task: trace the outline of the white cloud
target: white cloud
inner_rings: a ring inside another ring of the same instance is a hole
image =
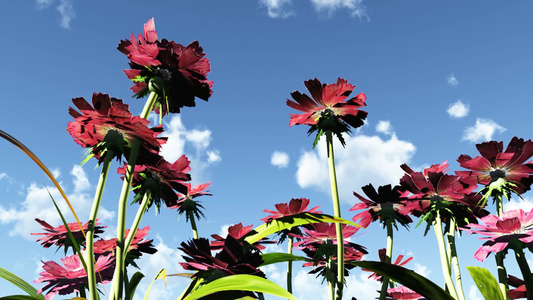
[[[58,179],[61,175],[60,169],[56,168],[54,168],[50,170],[52,174],[55,179]]]
[[[362,20],[363,19],[370,20],[366,12],[366,7],[362,4],[363,0],[310,0],[318,12],[325,12],[327,17],[331,17],[337,10],[342,9],[348,9],[352,17],[356,17]]]
[[[418,263],[415,263],[414,266],[414,271],[419,274],[427,278],[428,276],[431,272],[427,267]]]
[[[399,140],[396,135],[392,134],[389,139],[385,140],[378,136],[359,135],[352,137],[346,135],[346,148],[342,147],[336,138],[334,143],[337,177],[341,201],[352,204],[356,202],[352,191],[359,191],[362,186],[372,183],[376,188],[381,185],[390,184],[394,185],[398,183],[400,178],[404,173],[399,166],[403,163],[409,163],[416,150],[415,146],[407,141]],[[315,150],[304,152],[298,162],[296,177],[298,185],[303,188],[314,188],[329,195],[330,190],[325,139],[321,139]]]
[[[291,16],[295,15],[294,11],[288,8],[292,4],[292,0],[260,0],[259,2],[260,6],[264,6],[266,7],[268,12],[268,16],[272,18],[287,18]]]
[[[233,225],[234,224],[224,224],[226,225],[222,225],[218,234],[218,235],[222,237],[226,237],[227,236],[229,227]]]
[[[459,82],[456,77],[455,77],[453,73],[452,72],[449,76],[448,74],[447,80],[448,84],[454,87],[458,87],[456,86],[460,83]]]
[[[209,148],[212,140],[211,131],[207,129],[196,129],[188,130],[183,124],[179,115],[173,115],[169,122],[165,122],[166,131],[161,135],[168,137],[166,144],[162,145],[161,154],[168,162],[175,162],[183,153],[187,156],[191,162],[191,174],[193,181],[200,183],[206,180],[205,172],[208,167],[222,160],[219,150]]]
[[[459,101],[453,103],[449,105],[447,112],[451,118],[462,118],[468,115],[469,111],[469,106],[468,104],[464,104],[461,100],[457,100]]]
[[[376,126],[376,131],[387,135],[390,135],[394,133],[393,128],[390,122],[391,121],[386,121],[380,120]]]
[[[479,291],[477,287],[478,286],[472,285],[469,288],[468,295],[468,299],[473,300],[484,300],[484,299],[479,292]]]
[[[511,198],[510,201],[504,201],[504,210],[506,211],[520,209],[524,210],[526,212],[530,212],[533,208],[533,199],[531,199],[527,197],[523,197],[523,200],[517,197],[513,198]]]
[[[287,153],[278,151],[274,151],[271,157],[271,164],[281,169],[282,168],[287,168],[290,160],[289,156]]]
[[[39,9],[43,9],[48,7],[55,1],[53,0],[37,0],[36,2],[38,10]]]
[[[73,0],[60,0],[60,4],[57,7],[57,9],[60,13],[62,18],[61,21],[61,27],[68,29],[70,28],[70,23],[72,19],[76,16],[74,11],[73,4]]]
[[[8,173],[3,172],[1,173],[0,174],[0,179],[8,178],[10,177],[6,174]]]
[[[13,223],[13,228],[9,233],[10,236],[18,235],[31,240],[36,238],[30,235],[31,232],[42,232],[41,226],[33,219],[38,218],[44,220],[53,226],[57,226],[61,224],[61,220],[53,204],[49,194],[50,193],[69,222],[75,221],[68,206],[56,188],[52,186],[41,186],[34,183],[27,188],[25,199],[16,206],[6,207],[0,205],[0,223],[5,224]],[[73,176],[73,191],[67,195],[68,198],[82,222],[87,219],[93,202],[88,190],[90,186],[85,171],[79,166],[74,166],[71,172]],[[114,213],[107,210],[101,206],[99,213],[99,218],[100,222],[113,218]],[[17,201],[11,201],[12,203]]]
[[[496,133],[502,133],[507,129],[503,127],[494,122],[493,120],[487,119],[477,118],[474,126],[468,127],[464,130],[462,140],[467,140],[473,142],[483,142],[487,141],[492,140],[492,136]]]

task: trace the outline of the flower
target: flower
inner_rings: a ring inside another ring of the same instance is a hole
[[[238,274],[248,274],[266,278],[265,274],[258,268],[263,262],[260,252],[256,249],[243,244],[230,235],[228,235],[223,244],[222,250],[213,256],[208,239],[203,238],[197,239],[193,239],[188,242],[182,242],[178,249],[184,252],[183,258],[186,262],[180,264],[186,270],[198,271],[191,277],[204,279],[205,283],[212,281],[221,277]],[[239,297],[228,297],[222,299],[237,299],[247,295],[256,298],[253,293],[240,291],[231,293],[237,293]],[[221,299],[221,294],[217,293],[212,295],[210,299]]]
[[[179,197],[176,192],[186,193],[187,188],[184,182],[190,180],[190,175],[186,173],[190,171],[190,162],[186,156],[184,154],[172,164],[160,157],[156,164],[148,165],[135,165],[132,183],[133,189],[136,195],[134,201],[140,203],[146,192],[150,191],[151,200],[150,200],[148,208],[154,203],[159,211],[162,199],[168,207],[173,207],[178,203]],[[117,169],[118,174],[125,175],[127,170],[127,165]]]
[[[422,295],[419,294],[404,286],[399,286],[401,287],[392,288],[387,290],[387,300],[392,300],[396,299],[401,300],[423,300]]]
[[[533,156],[533,142],[530,140],[525,141],[517,137],[513,137],[505,151],[503,151],[503,142],[490,141],[476,145],[481,155],[473,158],[467,155],[461,155],[457,160],[461,167],[469,169],[471,171],[456,171],[457,175],[463,177],[471,177],[477,180],[481,184],[487,187],[481,191],[487,196],[504,195],[509,199],[511,191],[519,195],[529,190],[533,180],[533,161],[525,162]]]
[[[123,70],[128,78],[134,82],[132,89],[137,98],[142,98],[150,92],[156,92],[158,96],[158,101],[154,107],[155,111],[164,115],[168,113],[179,113],[181,107],[185,106],[194,107],[196,97],[207,101],[212,93],[211,87],[214,81],[208,81],[206,77],[210,70],[209,60],[205,56],[197,40],[186,46],[164,39],[159,42],[153,18],[144,25],[144,35],[140,34],[136,39],[132,32],[130,40],[122,40],[117,48],[130,59],[130,70]]]
[[[312,223],[312,229],[303,228],[304,236],[294,236],[302,240],[293,244],[296,247],[304,248],[309,247],[317,248],[319,244],[330,242],[336,245],[337,241],[335,223]],[[353,243],[349,242],[347,239],[355,234],[359,229],[359,227],[342,224],[342,228],[343,240],[344,244],[348,246]]]
[[[73,247],[73,243],[69,236],[68,231],[69,229],[72,234],[78,246],[82,245],[85,241],[85,237],[80,226],[77,222],[68,223],[68,229],[63,225],[56,227],[52,226],[46,222],[37,218],[36,217],[36,221],[43,226],[43,229],[47,232],[39,233],[31,233],[31,235],[41,235],[44,236],[40,238],[36,241],[41,243],[42,247],[48,248],[54,244],[59,247],[65,247],[65,255],[67,252],[69,247]],[[101,223],[95,223],[94,230],[94,235],[96,238],[99,234],[105,232],[101,229],[108,227],[106,226],[97,226]],[[85,232],[88,230],[88,222],[81,226]]]
[[[354,195],[363,203],[358,203],[353,206],[350,211],[365,209],[365,211],[359,213],[352,218],[354,222],[360,221],[359,225],[365,228],[372,222],[378,220],[384,224],[389,220],[396,228],[396,220],[403,226],[408,227],[408,223],[412,223],[412,219],[406,214],[399,213],[400,208],[404,205],[402,195],[406,191],[400,186],[396,186],[392,189],[391,185],[380,186],[377,192],[371,184],[362,187],[363,192],[370,198],[370,200],[363,197],[354,191]]]
[[[508,277],[507,281],[508,285],[514,287],[514,289],[509,289],[507,292],[507,296],[511,299],[518,299],[527,298],[527,292],[526,288],[525,283],[524,281],[514,276],[510,275],[508,275]]]
[[[141,140],[141,144],[138,162],[152,162],[154,158],[159,152],[161,146],[167,139],[157,137],[162,131],[162,126],[157,126],[150,129],[147,127],[151,122],[138,116],[133,116],[129,111],[129,106],[124,104],[121,99],[111,98],[108,94],[94,93],[92,97],[93,107],[83,98],[73,98],[73,103],[81,111],[79,112],[70,107],[69,114],[75,118],[74,121],[69,122],[67,130],[78,144],[86,148],[90,148],[90,154],[85,161],[94,155],[100,162],[104,159],[104,154],[111,150],[113,151],[113,156],[120,160],[123,153],[127,159],[129,157],[131,146],[136,137]]]
[[[295,91],[290,94],[295,101],[287,100],[287,105],[293,108],[303,112],[303,114],[291,114],[289,126],[303,124],[312,126],[308,132],[310,134],[318,130],[314,144],[315,146],[322,134],[327,131],[335,133],[344,146],[345,142],[342,136],[342,132],[350,132],[350,127],[356,128],[362,126],[367,115],[367,112],[359,110],[360,107],[366,106],[366,97],[364,93],[361,93],[356,96],[345,101],[354,89],[355,85],[348,84],[347,80],[339,78],[335,84],[323,84],[316,78],[303,82],[313,98],[311,99],[308,95]]]
[[[241,238],[245,236],[252,231],[253,225],[243,227],[242,223],[237,224],[233,225],[228,228],[228,233],[226,239],[220,236],[216,234],[211,235],[215,240],[211,242],[211,249],[215,250],[222,249],[228,236],[237,240],[241,240]],[[265,238],[251,244],[259,250],[265,249],[265,246],[260,244],[268,244],[275,243],[275,241],[269,241]]]
[[[56,294],[65,295],[80,291],[87,282],[87,274],[78,255],[73,255],[60,259],[64,267],[53,261],[42,262],[44,271],[39,274],[43,277],[34,280],[34,283],[39,283],[46,282],[45,286],[38,290],[38,293],[42,293],[47,290],[49,290],[46,295],[46,300],[52,299]],[[96,276],[97,282],[107,283],[112,279],[115,266],[114,256],[110,254],[103,256],[99,256],[96,260],[96,268],[99,270],[100,276]]]
[[[491,252],[497,253],[505,250],[509,247],[522,247],[526,246],[533,247],[533,208],[528,214],[521,209],[504,212],[500,218],[494,215],[489,215],[480,219],[485,225],[477,224],[469,224],[465,226],[470,229],[462,229],[467,232],[487,236],[479,239],[487,240],[476,252],[474,256],[478,261],[484,261]]]
[[[394,262],[391,263],[398,266],[403,266],[409,262],[414,258],[412,257],[408,258],[402,262],[404,255],[398,255],[398,256]],[[378,250],[379,256],[381,262],[385,262],[386,260],[386,250],[387,249],[383,248]],[[382,280],[382,276],[377,274],[378,273],[373,273],[367,278],[373,278],[381,282]],[[363,271],[369,271],[364,269],[363,269]]]
[[[270,213],[270,215],[266,217],[261,219],[263,222],[268,223],[280,218],[289,217],[303,213],[310,213],[321,214],[322,212],[317,210],[320,206],[314,207],[308,210],[310,200],[305,198],[293,198],[287,203],[283,203],[275,204],[276,211],[265,209],[264,212]],[[291,233],[298,236],[302,235],[302,233],[299,226],[295,226],[288,229],[283,230],[277,233],[279,237],[278,244],[282,243]],[[310,225],[301,225],[306,228],[311,229]]]
[[[138,268],[134,260],[140,258],[142,255],[142,253],[153,254],[157,252],[157,250],[153,245],[153,240],[145,240],[146,235],[147,235],[150,228],[149,225],[145,227],[137,230],[131,244],[128,249],[128,253],[126,257],[126,265],[132,265]],[[111,253],[114,257],[117,244],[117,238],[112,238],[107,240],[101,239],[94,243],[94,253],[97,258],[101,256],[107,255]],[[125,229],[125,236],[128,236],[130,229]]]
[[[210,183],[207,183],[193,186],[189,183],[185,184],[187,192],[183,194],[178,194],[179,200],[178,198],[177,204],[169,207],[171,209],[177,209],[180,215],[186,212],[190,212],[198,219],[205,216],[201,209],[205,209],[200,203],[200,202],[194,199],[201,196],[213,196],[206,189],[209,187]],[[191,217],[189,213],[185,213],[186,221],[189,221],[190,217]]]
[[[327,279],[328,273],[337,275],[337,258],[336,247],[329,247],[332,245],[327,243],[326,244],[322,244],[316,249],[311,247],[302,249],[302,250],[309,258],[313,260],[312,262],[303,263],[303,267],[314,267],[308,274],[317,274],[317,277],[322,276]],[[344,273],[345,277],[349,276],[349,270],[353,269],[356,266],[349,263],[351,262],[360,261],[367,253],[362,246],[356,245],[359,247],[348,246],[344,248]],[[331,266],[328,267],[327,261],[331,259]],[[336,277],[334,282],[337,282]]]

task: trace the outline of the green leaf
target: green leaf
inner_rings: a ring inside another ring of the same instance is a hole
[[[292,299],[297,300],[297,298],[287,291],[273,282],[258,276],[241,274],[233,275],[220,278],[202,286],[188,295],[184,300],[195,300],[217,292],[226,291],[235,291],[235,290],[259,292],[265,293],[287,299]]]
[[[160,279],[160,278],[164,280],[166,287],[166,271],[165,269],[161,269],[158,273],[154,278],[150,284],[147,290],[144,298],[142,299],[147,300],[152,287],[155,280]]]
[[[36,289],[28,283],[19,277],[12,273],[2,268],[0,268],[0,277],[1,277],[12,283],[33,297],[32,299],[42,299],[44,300],[45,298],[42,294],[38,294]]]
[[[276,263],[292,261],[312,261],[312,260],[305,257],[286,253],[265,253],[261,255],[262,257],[263,263],[260,265],[263,266]]]
[[[326,214],[310,213],[306,212],[288,216],[282,217],[263,224],[253,230],[245,237],[245,241],[252,244],[260,240],[265,237],[285,229],[289,229],[296,226],[314,223],[342,223],[360,227],[359,225],[346,219],[338,218]]]
[[[44,299],[44,297],[42,298],[32,296],[24,295],[11,295],[9,296],[1,297],[0,300],[31,300],[40,299]]]
[[[469,266],[467,268],[476,285],[481,293],[485,299],[496,300],[503,300],[507,298],[502,295],[498,282],[494,276],[486,269],[481,267]]]
[[[125,300],[132,300],[135,293],[135,291],[139,283],[144,277],[144,275],[140,272],[136,272],[131,278],[128,284],[125,289]]]
[[[411,270],[391,264],[381,262],[367,261],[361,261],[357,262],[347,262],[347,263],[369,270],[386,277],[407,287],[425,297],[432,300],[451,300],[455,299],[444,290],[433,282]]]

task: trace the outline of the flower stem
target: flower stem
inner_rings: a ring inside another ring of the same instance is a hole
[[[140,146],[140,141],[137,137],[133,142],[131,147],[130,156],[128,159],[128,164],[118,205],[117,228],[116,266],[112,282],[112,291],[110,295],[111,299],[120,300],[122,299],[124,277],[125,259],[124,252],[125,254],[125,225],[127,209],[127,200],[130,191],[134,170]],[[152,92],[144,107],[140,117],[147,119],[151,110],[157,99],[157,93]]]
[[[450,294],[454,299],[458,299],[458,296],[452,280],[451,273],[450,262],[444,241],[444,236],[442,228],[442,223],[439,211],[437,211],[435,219],[433,225],[437,240],[439,248],[440,255],[441,261],[441,265],[446,286]]]
[[[198,239],[199,237],[196,223],[194,214],[192,210],[191,210],[186,213],[189,215],[191,226],[193,233],[193,237],[194,239]]]
[[[390,264],[391,262],[392,255],[393,241],[393,233],[392,222],[388,219],[386,220],[387,236],[386,253],[385,262]],[[388,287],[390,280],[388,277],[383,276],[382,279],[382,287],[379,300],[383,300],[386,298],[387,294]]]
[[[524,255],[524,252],[522,248],[514,247],[515,254],[516,260],[523,276],[526,288],[527,298],[528,300],[532,300],[533,298],[533,276],[530,269],[526,259]]]
[[[329,294],[329,299],[331,300],[335,300],[335,276],[336,275],[332,274],[332,259],[333,258],[329,257],[327,262],[326,269],[326,276]]]
[[[502,252],[498,252],[495,256],[497,266],[498,280],[501,293],[506,297],[508,289],[507,278],[507,274],[506,269],[504,263],[505,254]],[[497,214],[498,218],[501,218],[503,214],[503,207],[502,194],[498,195],[495,195],[494,198],[496,205]]]
[[[135,217],[132,225],[130,228],[129,234],[126,238],[123,256],[126,257],[129,248],[139,227],[141,219],[146,211],[151,200],[151,194],[149,190],[144,194],[144,195],[143,199]]]
[[[287,264],[287,291],[290,293],[292,293],[292,261],[288,261]],[[288,239],[288,251],[287,249],[288,254],[292,254],[293,252],[293,236],[289,236]]]
[[[111,159],[113,158],[113,151],[109,150],[105,155],[104,162],[102,167],[93,202],[88,224],[86,244],[86,254],[87,268],[86,272],[88,277],[88,284],[90,299],[98,299],[98,293],[96,285],[95,258],[94,260],[94,229],[103,193],[107,178]]]
[[[334,211],[334,217],[341,218],[340,204],[339,199],[335,167],[333,145],[332,133],[329,129],[326,133],[326,138],[328,158],[328,162],[330,179],[332,196]],[[342,225],[339,223],[335,223],[337,240],[337,295],[335,299],[340,300],[342,299],[344,283],[344,244],[342,230]]]
[[[459,262],[456,249],[455,237],[456,227],[455,218],[451,218],[448,225],[449,225],[448,232],[446,233],[448,253],[450,255],[451,263],[452,264],[455,277],[455,282],[457,290],[459,300],[465,300],[464,291],[463,291],[461,274]]]

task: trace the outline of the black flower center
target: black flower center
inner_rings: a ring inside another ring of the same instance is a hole
[[[166,68],[156,67],[155,72],[156,75],[160,77],[164,80],[166,81],[170,81],[172,77],[172,73],[167,69]]]
[[[335,117],[336,116],[335,112],[331,109],[329,108],[325,108],[325,109],[321,111],[321,117],[327,118],[331,117]]]
[[[497,170],[492,171],[489,173],[491,177],[492,181],[495,181],[501,178],[505,178],[505,171],[500,169],[495,169]]]

